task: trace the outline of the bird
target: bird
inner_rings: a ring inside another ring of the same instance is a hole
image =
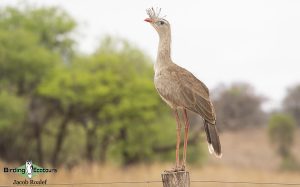
[[[165,16],[160,16],[161,11],[160,7],[155,9],[153,7],[146,10],[147,15],[150,16],[143,20],[147,22],[157,31],[159,37],[159,41],[156,61],[154,64],[154,85],[158,93],[164,102],[165,101],[171,108],[175,116],[177,124],[177,137],[175,154],[176,158],[175,171],[186,170],[186,154],[188,141],[189,125],[190,127],[187,111],[191,111],[201,116],[204,122],[204,129],[207,137],[208,149],[211,154],[214,153],[216,157],[221,158],[222,156],[221,146],[216,124],[216,115],[214,107],[210,98],[209,88],[201,81],[194,76],[191,72],[173,62],[171,56],[171,27],[169,22],[165,18]],[[181,121],[179,115],[181,111],[185,126],[184,135],[183,156],[181,164],[179,155],[181,139]]]

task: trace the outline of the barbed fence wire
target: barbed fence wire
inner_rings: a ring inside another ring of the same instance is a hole
[[[74,186],[93,186],[97,185],[99,186],[112,185],[117,184],[115,185],[138,184],[145,184],[145,186],[147,186],[152,183],[161,183],[164,181],[160,180],[148,180],[146,181],[123,181],[103,182],[87,182],[67,183],[52,183],[40,185],[36,184],[31,184],[3,185],[0,184],[0,187],[7,187],[26,186]],[[245,181],[233,181],[213,180],[192,180],[189,182],[194,183],[209,183],[228,184],[235,184],[248,185],[252,185],[277,186],[300,186],[300,183],[294,183],[274,182],[265,182]]]

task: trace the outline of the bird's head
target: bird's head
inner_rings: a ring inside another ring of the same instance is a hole
[[[166,16],[160,17],[160,15],[161,9],[156,9],[155,11],[153,7],[146,10],[146,11],[149,17],[150,18],[147,18],[143,21],[149,22],[156,30],[160,36],[161,36],[170,32],[170,26],[169,22],[165,19],[163,18]]]

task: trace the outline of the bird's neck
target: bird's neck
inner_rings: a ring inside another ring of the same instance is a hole
[[[162,34],[159,35],[159,41],[157,57],[155,67],[160,68],[163,66],[167,65],[167,64],[172,62],[171,57],[171,34],[169,31],[168,33]]]

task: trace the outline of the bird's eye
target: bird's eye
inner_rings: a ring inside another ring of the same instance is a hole
[[[163,21],[159,21],[160,26],[161,25],[164,25],[166,23]]]

